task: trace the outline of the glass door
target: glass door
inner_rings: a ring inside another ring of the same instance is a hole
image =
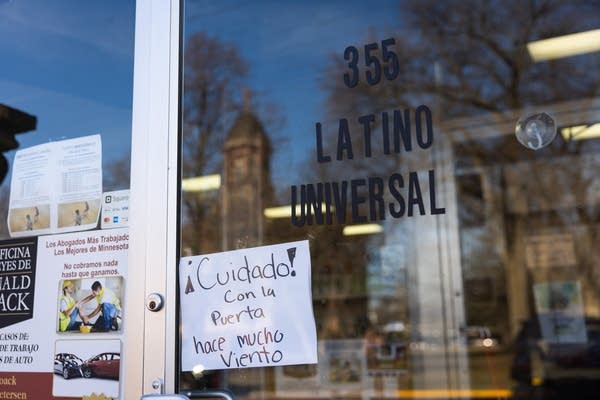
[[[240,399],[373,398],[568,398],[571,388],[593,396],[599,373],[598,174],[599,70],[597,3],[417,1],[387,2],[221,2],[183,1],[180,178],[177,221],[178,250],[167,254],[177,260],[179,310],[176,390],[194,397],[206,390],[227,389]]]
[[[129,324],[127,295],[135,285],[128,268],[129,237],[137,236],[129,222],[131,175],[132,126],[136,21],[135,1],[108,1],[100,3],[31,0],[15,1],[1,0],[0,5],[0,256],[0,397],[17,399],[123,398],[128,375],[120,362],[126,348],[126,331],[135,325]]]

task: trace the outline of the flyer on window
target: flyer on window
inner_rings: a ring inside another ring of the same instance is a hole
[[[99,219],[102,191],[102,150],[100,134],[42,144],[16,151],[13,165],[8,216],[7,223],[11,237],[21,237],[45,234],[78,231],[96,228]]]
[[[50,392],[57,399],[88,396],[93,392],[117,399],[121,391],[120,361],[124,331],[127,323],[124,317],[129,235],[127,228],[97,230],[0,241],[0,390],[11,394],[12,398],[46,399]]]

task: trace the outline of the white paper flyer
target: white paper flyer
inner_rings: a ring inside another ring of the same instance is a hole
[[[19,237],[93,229],[97,226],[99,216],[102,191],[102,151],[100,134],[38,145],[17,151],[12,168],[12,175],[8,219],[7,223],[11,237]]]

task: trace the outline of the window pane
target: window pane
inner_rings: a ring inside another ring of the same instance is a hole
[[[564,397],[574,382],[582,393],[598,383],[598,320],[600,316],[598,242],[600,115],[599,88],[598,6],[595,2],[514,2],[419,1],[385,2],[185,2],[181,230],[182,256],[203,255],[308,239],[311,257],[311,298],[317,333],[318,363],[218,369],[181,372],[181,390],[210,387],[230,388],[239,398],[387,397],[391,398]],[[559,52],[560,42],[549,42],[551,52],[537,53],[544,40],[582,32],[568,52]],[[213,311],[199,307],[195,314],[202,322]],[[216,353],[242,350],[235,344]]]

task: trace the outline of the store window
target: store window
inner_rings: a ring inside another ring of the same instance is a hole
[[[228,2],[184,1],[181,232],[180,284],[182,303],[180,391],[226,387],[241,399],[306,398],[568,398],[574,387],[581,396],[594,394],[600,370],[600,270],[598,248],[600,116],[599,8],[596,2],[448,1],[351,2]],[[273,292],[269,295],[264,268],[255,274],[237,261],[258,262],[262,267],[286,265]],[[290,270],[298,267],[295,283],[285,287]],[[203,281],[205,271],[219,278]],[[247,291],[236,291],[242,281]]]
[[[85,4],[73,1],[0,0],[0,9],[0,311],[0,397],[26,399],[103,398],[119,398],[124,379],[120,358],[126,323],[124,316],[127,283],[128,209],[129,205],[135,3],[116,1]]]

